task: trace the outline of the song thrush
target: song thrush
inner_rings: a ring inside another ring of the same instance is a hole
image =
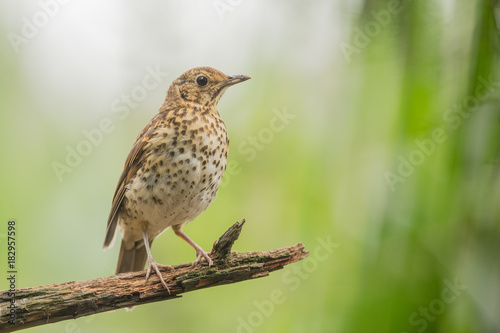
[[[228,87],[251,78],[244,75],[228,76],[219,71],[209,67],[198,67],[187,71],[174,81],[169,88],[164,102],[158,112],[139,134],[127,158],[115,192],[108,220],[104,249],[112,246],[117,226],[122,235],[122,241],[116,273],[143,270],[147,259],[148,263],[147,280],[152,269],[156,272],[163,286],[168,289],[158,267],[172,267],[158,264],[151,255],[150,248],[153,240],[169,227],[196,250],[196,259],[192,265],[198,264],[204,257],[211,266],[212,260],[208,254],[182,231],[183,226],[194,219],[210,205],[215,198],[225,169],[229,142],[225,126],[216,108],[218,101]]]

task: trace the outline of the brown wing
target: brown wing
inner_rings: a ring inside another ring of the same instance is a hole
[[[126,186],[137,171],[139,169],[141,158],[144,153],[146,145],[152,133],[156,127],[159,114],[157,114],[141,132],[137,138],[126,160],[123,171],[118,182],[118,185],[116,189],[112,203],[112,207],[108,219],[105,241],[102,249],[106,249],[112,245],[115,234],[118,218],[118,212],[125,196],[126,190]]]

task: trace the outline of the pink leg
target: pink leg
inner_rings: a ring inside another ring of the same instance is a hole
[[[202,258],[205,258],[210,266],[213,265],[213,261],[210,257],[208,253],[205,251],[198,245],[185,234],[182,230],[182,225],[174,225],[176,226],[172,226],[172,228],[176,235],[183,239],[184,240],[196,250],[197,259],[194,261],[192,265],[195,266],[199,264],[201,262]]]
[[[148,267],[146,275],[146,281],[147,281],[150,275],[152,267],[154,269],[156,273],[159,278],[161,283],[166,290],[170,293],[170,291],[159,270],[159,267],[166,268],[173,270],[175,269],[171,266],[169,265],[165,265],[157,264],[156,262],[153,258],[151,254],[149,243],[147,235],[147,232],[143,231],[142,230],[142,234],[148,258]]]

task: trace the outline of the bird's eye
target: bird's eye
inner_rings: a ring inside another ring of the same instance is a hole
[[[204,86],[208,83],[208,79],[204,76],[199,76],[196,80],[197,84],[200,86]]]

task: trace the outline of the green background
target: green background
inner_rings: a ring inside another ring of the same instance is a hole
[[[248,219],[235,251],[268,250],[301,242],[312,252],[309,258],[265,278],[189,293],[180,299],[139,306],[131,312],[121,310],[35,328],[29,332],[138,332],[146,330],[185,332],[500,332],[500,156],[500,104],[499,47],[500,9],[499,1],[317,1],[205,1],[165,2],[73,1],[63,4],[44,0],[0,3],[1,124],[0,229],[1,253],[6,253],[5,236],[7,220],[17,220],[18,288],[108,276],[114,274],[119,246],[103,253],[101,249],[111,201],[123,163],[138,133],[159,108],[170,82],[189,68],[207,64],[229,74],[249,74],[253,79],[228,90],[218,106],[231,138],[229,157],[234,169],[227,171],[215,203],[184,230],[206,250],[233,222]],[[169,230],[154,242],[153,255],[159,263],[176,264],[194,260],[194,251]],[[95,139],[87,155],[59,180],[53,168],[55,162],[66,164],[67,147],[74,150],[86,140],[85,131],[95,130],[103,119],[110,119],[113,128]],[[124,94],[138,93],[149,68],[164,72],[157,87],[139,96],[124,118],[114,111]],[[291,114],[286,121],[276,120],[276,112]],[[11,42],[24,33],[33,34],[18,44]],[[6,289],[6,279],[0,275],[0,289]],[[35,33],[27,22],[38,22]],[[0,254],[3,273],[6,254]]]

